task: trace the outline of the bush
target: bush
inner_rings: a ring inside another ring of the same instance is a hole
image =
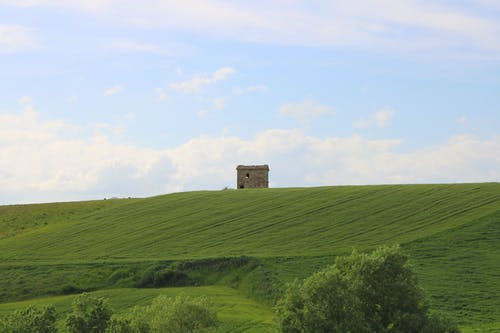
[[[134,276],[135,275],[133,270],[129,268],[119,268],[114,271],[108,278],[108,283],[112,285],[132,285],[131,283]]]
[[[101,333],[105,331],[112,314],[112,312],[107,303],[103,298],[96,298],[89,295],[90,294],[83,293],[75,299],[72,305],[72,311],[67,318],[66,325],[70,333]]]
[[[209,300],[205,297],[193,298],[181,295],[174,298],[164,296],[160,296],[155,299],[149,308],[150,320],[150,325],[152,333],[190,333],[201,332],[203,329],[217,325],[217,316]]]
[[[105,332],[108,333],[137,333],[138,331],[134,329],[131,325],[131,324],[130,320],[125,319],[121,318],[112,318],[109,322]]]
[[[41,308],[30,306],[28,308],[21,310],[17,310],[8,316],[3,320],[0,321],[0,332],[5,333],[26,333],[30,332],[43,333],[52,333],[57,332],[57,328],[55,326],[56,318],[55,314],[56,312],[54,306],[49,306]]]
[[[135,333],[193,333],[202,332],[206,329],[214,326],[218,323],[216,313],[210,301],[206,297],[193,298],[181,295],[174,298],[165,296],[159,296],[153,300],[151,305],[143,307],[135,307],[123,318],[118,320],[113,324],[116,329],[106,333],[129,333],[128,329]]]
[[[193,284],[191,280],[187,274],[183,272],[174,269],[168,268],[153,267],[145,271],[139,280],[135,283],[135,287],[140,288],[147,288],[170,287],[174,287],[187,286]]]
[[[418,286],[416,277],[408,264],[408,257],[403,254],[398,246],[382,247],[370,254],[362,254],[354,251],[350,256],[337,258],[335,264],[311,276],[302,283],[295,282],[289,286],[283,299],[278,303],[277,310],[280,321],[281,331],[289,333],[302,332],[320,333],[324,332],[389,333],[454,333],[459,332],[456,326],[435,316],[430,316],[421,290]]]
[[[440,317],[433,313],[429,318],[422,332],[423,333],[432,333],[436,332],[453,333],[461,333],[456,323],[446,318]]]
[[[86,290],[83,290],[83,289],[70,284],[66,285],[63,285],[59,290],[57,293],[61,295],[78,294],[83,292]]]

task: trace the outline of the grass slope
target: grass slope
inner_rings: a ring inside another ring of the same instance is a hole
[[[288,281],[296,277],[301,278],[330,263],[336,255],[348,253],[352,248],[369,249],[381,244],[400,243],[410,253],[422,283],[431,296],[432,305],[458,320],[472,332],[500,330],[500,270],[500,183],[480,184],[357,186],[199,192],[181,193],[150,198],[97,201],[90,202],[0,207],[0,290],[17,291],[3,296],[4,301],[36,294],[34,290],[43,291],[48,285],[73,278],[92,289],[106,288],[109,277],[128,266],[140,269],[149,262],[214,258],[243,255],[258,258],[260,263],[255,275],[259,284],[265,284],[273,279]]]
[[[279,189],[182,193],[139,200],[126,200],[89,203],[99,208],[94,211],[72,209],[72,215],[62,215],[53,222],[41,225],[34,223],[21,232],[0,240],[0,259],[3,263],[38,262],[42,263],[135,260],[185,259],[244,255],[261,257],[334,254],[348,251],[353,247],[370,247],[383,243],[406,243],[457,227],[500,209],[500,184],[476,184],[472,185],[430,185],[331,187],[299,189]],[[31,215],[33,222],[50,204],[34,208],[40,212]],[[0,207],[0,216],[4,211],[10,207]]]

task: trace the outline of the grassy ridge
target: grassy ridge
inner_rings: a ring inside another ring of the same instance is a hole
[[[343,253],[354,247],[370,247],[384,243],[406,243],[457,227],[500,209],[500,184],[468,184],[464,185],[424,185],[337,187],[204,192],[182,193],[139,200],[108,201],[94,212],[76,212],[71,216],[0,240],[0,260],[4,263],[35,262],[58,262],[140,260],[185,259],[245,255],[258,257],[320,255]],[[0,216],[6,208],[0,206]]]
[[[248,290],[258,300],[270,289],[261,289],[276,279],[289,281],[296,277],[302,278],[332,262],[335,256],[350,252],[352,248],[369,249],[381,244],[400,243],[410,254],[423,286],[431,297],[431,303],[439,311],[446,313],[467,327],[467,332],[500,332],[500,302],[500,183],[479,184],[358,186],[181,193],[144,199],[103,200],[91,202],[0,207],[0,290],[15,291],[2,297],[4,301],[35,294],[30,288],[51,293],[50,286],[65,281],[72,281],[90,289],[115,288],[121,286],[108,283],[111,277],[124,270],[139,270],[160,261],[181,261],[246,255],[256,258],[258,267],[226,275],[221,273],[205,283],[227,284]],[[195,276],[211,275],[209,270],[190,271]]]

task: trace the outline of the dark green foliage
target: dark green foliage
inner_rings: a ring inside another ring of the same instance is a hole
[[[337,258],[335,264],[309,277],[302,283],[296,282],[290,285],[277,307],[282,332],[291,333],[325,333],[329,332],[336,333],[348,332],[357,333],[452,333],[459,332],[451,323],[429,315],[423,294],[417,283],[416,277],[407,262],[408,258],[401,251],[398,246],[392,247],[381,247],[369,255],[354,251],[350,256]]]
[[[451,333],[460,333],[460,331],[457,324],[451,320],[447,318],[441,317],[435,314],[429,315],[429,317],[425,325],[422,330],[422,333],[432,333],[436,332]]]
[[[66,320],[66,327],[70,333],[101,333],[105,331],[112,314],[112,312],[107,303],[103,298],[96,298],[84,293],[75,299],[72,305],[72,311]]]
[[[274,305],[279,298],[283,295],[284,288],[284,284],[278,277],[276,273],[271,266],[265,265],[260,265],[255,267],[244,276],[241,280],[236,283],[240,289],[248,295],[262,303],[270,305]]]
[[[169,268],[154,267],[145,271],[138,281],[135,283],[135,287],[142,288],[176,287],[193,285],[195,284],[185,272],[180,271]]]
[[[50,306],[39,308],[34,306],[30,306],[22,310],[17,310],[2,320],[0,320],[0,333],[53,333],[58,331],[55,326],[56,320],[56,312],[54,307]]]
[[[174,263],[174,267],[181,270],[185,270],[192,271],[194,270],[203,271],[222,272],[234,270],[244,266],[250,265],[257,266],[255,259],[247,256],[241,256],[237,257],[229,257],[211,258],[196,260],[186,261],[182,261]]]
[[[134,269],[134,267],[125,267],[123,268],[119,268],[114,271],[108,278],[107,280],[109,284],[109,285],[118,286],[124,287],[132,285],[137,273]]]
[[[63,285],[60,289],[58,293],[59,294],[63,295],[76,294],[82,293],[90,290],[84,290],[81,288],[77,287],[73,285],[67,284],[69,285]]]
[[[131,326],[130,320],[129,320],[122,318],[112,318],[109,322],[106,330],[105,333],[140,333]]]
[[[142,264],[138,264],[122,265],[97,263],[79,264],[67,264],[39,265],[35,264],[18,266],[14,265],[1,266],[0,262],[0,302],[4,302],[10,300],[19,300],[41,296],[50,295],[63,295],[74,294],[112,287],[118,286],[123,287],[133,287],[133,282],[131,278],[127,284],[124,278],[113,283],[110,282],[108,277],[116,271],[127,269],[141,271],[148,265]]]

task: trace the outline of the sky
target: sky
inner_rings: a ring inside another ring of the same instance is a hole
[[[419,183],[496,182],[500,181],[500,0],[408,0],[318,1],[119,0],[0,0],[0,204],[85,200],[118,197],[141,197],[181,191],[235,189],[237,164],[270,164],[270,187]]]

